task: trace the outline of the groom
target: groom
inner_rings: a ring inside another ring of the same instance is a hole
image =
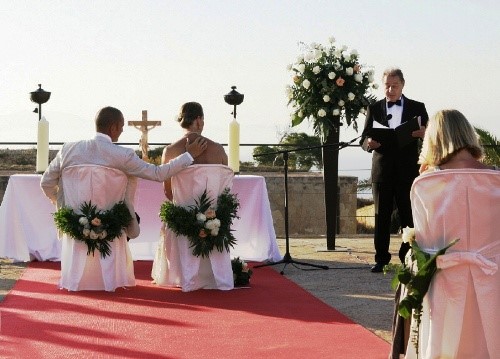
[[[96,134],[93,139],[64,144],[43,175],[41,181],[41,188],[47,197],[60,208],[64,205],[64,196],[62,192],[61,177],[63,169],[69,166],[86,164],[106,166],[117,169],[125,173],[129,178],[126,191],[125,201],[131,213],[133,219],[127,230],[127,237],[134,238],[139,235],[139,225],[133,207],[133,200],[137,183],[137,177],[161,182],[174,175],[191,164],[195,158],[204,152],[207,146],[205,138],[200,137],[190,143],[188,138],[185,144],[183,153],[165,164],[157,166],[146,162],[139,158],[133,150],[115,144],[123,131],[124,123],[124,118],[120,110],[112,107],[105,107],[98,112],[95,120]]]
[[[375,229],[374,240],[376,264],[371,268],[371,272],[382,272],[384,266],[390,262],[391,258],[389,251],[391,217],[395,202],[397,206],[402,228],[413,226],[410,197],[410,191],[413,180],[419,175],[418,168],[419,142],[416,138],[423,138],[425,133],[425,126],[428,120],[428,115],[424,103],[409,99],[402,94],[405,82],[402,71],[397,68],[391,68],[384,71],[383,80],[385,91],[385,98],[368,106],[365,125],[360,143],[364,151],[373,152],[371,174],[372,188],[375,210]],[[420,117],[420,129],[412,132],[412,136],[415,140],[398,149],[395,136],[387,138],[385,142],[379,142],[372,138],[370,133],[376,122],[392,129],[416,117]],[[399,253],[400,260],[404,263],[404,258],[409,248],[409,243],[402,243]]]

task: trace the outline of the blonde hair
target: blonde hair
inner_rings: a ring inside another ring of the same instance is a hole
[[[446,109],[437,112],[429,121],[425,134],[419,161],[420,164],[426,164],[430,166],[438,166],[443,164],[450,160],[458,151],[465,149],[477,160],[481,159],[483,155],[483,150],[479,142],[478,136],[473,127],[460,111],[452,109]]]

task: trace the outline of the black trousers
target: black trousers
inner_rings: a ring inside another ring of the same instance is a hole
[[[385,182],[373,183],[372,187],[375,211],[375,233],[374,237],[375,257],[375,262],[385,265],[389,263],[391,259],[391,255],[389,251],[391,218],[395,203],[398,210],[402,228],[409,227],[413,227],[413,221],[411,209],[410,193],[412,182],[404,181],[395,181],[393,182]],[[404,262],[404,257],[409,247],[408,243],[402,243],[399,254],[401,261]]]

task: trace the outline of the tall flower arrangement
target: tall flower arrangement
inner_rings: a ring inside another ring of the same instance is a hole
[[[334,38],[330,37],[327,46],[315,43],[308,45],[300,43],[302,52],[294,64],[289,65],[288,69],[292,74],[292,85],[288,85],[286,89],[289,102],[293,109],[292,118],[292,127],[300,124],[307,118],[312,121],[315,133],[326,138],[330,130],[336,127],[334,119],[338,118],[341,125],[345,122],[348,126],[352,124],[357,131],[356,119],[360,113],[365,113],[366,106],[375,100],[375,96],[371,94],[371,89],[376,89],[377,85],[373,83],[374,79],[374,72],[372,68],[360,65],[358,52],[354,49],[350,50],[347,46],[337,46]]]

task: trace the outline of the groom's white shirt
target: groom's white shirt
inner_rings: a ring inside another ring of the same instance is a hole
[[[64,196],[62,189],[62,170],[69,166],[91,164],[104,166],[117,169],[125,173],[129,178],[126,191],[125,201],[133,214],[133,200],[137,183],[137,177],[161,182],[174,175],[191,164],[193,160],[192,156],[187,152],[173,159],[169,163],[157,166],[144,161],[137,156],[134,150],[114,144],[109,136],[97,132],[94,139],[65,143],[42,176],[41,187],[45,194],[53,203],[57,203],[58,208],[64,206]],[[134,215],[133,222],[128,229],[128,236],[133,239],[139,235],[139,227]]]

